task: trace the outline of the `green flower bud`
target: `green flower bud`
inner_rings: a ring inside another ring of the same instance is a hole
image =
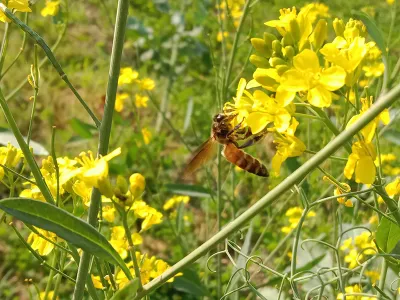
[[[259,68],[269,68],[270,66],[268,59],[265,58],[257,55],[251,55],[249,59],[252,64]]]
[[[293,46],[287,46],[285,47],[283,52],[285,57],[289,59],[292,59],[293,58],[295,54],[295,50],[294,50]]]
[[[286,65],[279,65],[275,67],[277,68],[276,69],[277,71],[279,76],[281,76],[287,71],[291,68],[290,67]]]
[[[319,49],[323,44],[326,39],[327,35],[327,24],[326,20],[322,19],[320,19],[317,24],[312,35],[312,38],[311,38],[314,49],[315,50]]]
[[[252,46],[254,47],[257,52],[266,57],[270,57],[272,53],[272,50],[269,48],[264,40],[259,38],[252,38],[251,41]]]
[[[98,179],[98,188],[100,192],[100,193],[108,198],[112,198],[114,194],[114,192],[112,188],[109,180],[108,177],[102,177]]]
[[[272,42],[272,48],[275,53],[279,55],[276,56],[280,56],[282,53],[282,45],[280,41],[278,40],[276,40]]]
[[[336,18],[335,19],[333,22],[333,25],[336,36],[339,36],[344,37],[344,35],[345,25],[343,20]]]
[[[278,39],[277,38],[274,34],[273,34],[265,32],[264,33],[264,40],[267,46],[271,46],[273,41]]]
[[[291,19],[289,23],[289,31],[292,35],[295,41],[299,41],[301,36],[300,28],[298,23],[296,19]]]
[[[121,193],[126,194],[128,191],[128,183],[126,179],[123,176],[119,175],[117,176],[116,185],[117,187]]]
[[[285,37],[282,38],[282,43],[281,43],[284,47],[289,46],[295,45],[294,44],[294,39],[292,35],[288,32],[285,36]]]
[[[270,58],[270,61],[269,61],[272,67],[275,67],[279,65],[286,65],[286,62],[282,59],[278,57],[274,57]]]

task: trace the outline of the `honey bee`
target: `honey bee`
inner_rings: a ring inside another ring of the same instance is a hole
[[[268,177],[269,175],[267,168],[258,160],[240,149],[242,149],[252,145],[264,137],[265,132],[255,135],[252,134],[250,129],[241,128],[241,123],[235,126],[232,125],[232,120],[237,116],[220,113],[214,116],[211,131],[211,137],[199,147],[185,169],[183,174],[183,178],[186,178],[195,171],[202,165],[208,161],[216,154],[218,143],[224,145],[223,151],[223,155],[229,162],[250,173],[263,177]],[[248,140],[241,145],[238,144],[237,140]]]

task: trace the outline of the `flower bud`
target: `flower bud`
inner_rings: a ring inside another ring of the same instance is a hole
[[[261,56],[255,55],[251,55],[249,59],[252,64],[259,68],[269,68],[270,66],[268,61],[269,60]]]
[[[301,36],[300,28],[298,23],[296,19],[291,19],[289,23],[289,31],[292,35],[295,41],[299,41]]]
[[[282,38],[282,44],[284,47],[289,46],[295,45],[294,44],[294,39],[292,35],[288,32],[285,36],[285,37]]]
[[[312,44],[315,50],[319,49],[323,44],[327,36],[327,24],[326,20],[322,19],[320,19],[317,24],[311,37]]]
[[[299,50],[300,52],[306,49],[311,49],[311,45],[309,40],[307,39],[301,46]]]
[[[277,68],[276,69],[277,71],[279,76],[281,76],[287,71],[291,68],[290,67],[286,65],[279,65],[275,67]]]
[[[123,176],[119,175],[117,176],[116,185],[117,187],[121,193],[126,194],[128,191],[128,183],[126,179]]]
[[[109,180],[108,177],[100,177],[97,182],[98,184],[98,188],[102,195],[106,196],[108,198],[112,198],[114,194],[114,192],[111,185]]]
[[[345,25],[343,20],[336,18],[335,19],[333,22],[333,25],[336,36],[339,36],[344,37],[344,35]]]
[[[145,179],[142,175],[138,173],[134,173],[129,177],[130,186],[129,188],[131,192],[134,199],[136,199],[140,197],[144,191],[145,187]]]
[[[282,59],[278,57],[271,57],[269,61],[272,67],[275,67],[279,65],[286,65],[286,62]]]
[[[273,34],[265,32],[264,33],[264,40],[266,44],[266,45],[270,47],[271,46],[273,41],[278,39],[277,38],[274,34]]]
[[[276,56],[280,56],[282,53],[282,45],[280,41],[278,40],[276,40],[272,42],[272,48],[275,53],[279,55]]]
[[[251,41],[252,46],[254,47],[256,51],[260,53],[262,55],[268,57],[270,57],[272,53],[272,50],[269,48],[264,40],[259,38],[252,38]]]
[[[283,53],[286,58],[291,59],[294,57],[295,53],[295,51],[293,47],[291,46],[287,46],[283,49]]]

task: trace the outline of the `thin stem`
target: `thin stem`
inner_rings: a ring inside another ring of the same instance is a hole
[[[43,299],[47,300],[51,288],[52,288],[54,276],[54,271],[55,270],[51,269],[49,274],[49,278],[48,278],[45,290],[45,294],[43,298]],[[53,259],[51,263],[52,268],[55,268],[56,264],[57,266],[58,257],[58,253],[59,255],[58,249],[55,249],[55,251],[53,251]]]
[[[33,101],[30,118],[28,131],[27,138],[27,142],[28,146],[29,146],[31,138],[33,126],[33,121],[35,116],[35,112],[37,100],[37,98],[39,91],[39,84],[40,78],[38,62],[38,46],[36,43],[34,46],[34,57],[33,72],[31,72],[32,79],[34,91]]]
[[[217,225],[218,231],[220,231],[222,227],[221,216],[223,204],[222,201],[223,201],[222,196],[222,162],[221,164],[222,159],[221,148],[223,148],[219,145],[217,160],[218,169],[217,178]],[[222,264],[221,259],[218,259],[217,262],[216,274],[217,276],[217,298],[220,299],[222,295]],[[217,252],[222,250],[221,246],[223,245],[219,244],[217,248]]]
[[[4,76],[13,66],[16,63],[20,56],[23,52],[25,48],[26,42],[26,37],[27,35],[25,31],[23,34],[23,36],[22,43],[18,53],[8,67],[1,73],[0,71],[0,81]],[[28,19],[29,15],[27,11],[25,14],[24,23],[28,24]]]
[[[118,4],[115,28],[110,65],[109,77],[106,95],[106,99],[103,117],[100,128],[100,136],[98,148],[98,155],[106,155],[108,151],[109,141],[110,137],[118,83],[118,79],[120,70],[120,63],[122,55],[129,4],[129,0],[119,0]],[[77,282],[75,287],[73,299],[76,300],[81,300],[83,297],[84,287],[88,273],[91,256],[88,252],[83,252],[82,258],[79,265],[77,277]],[[98,189],[94,188],[91,195],[91,199],[88,216],[88,223],[94,226],[96,225],[97,217],[99,211],[101,195]]]
[[[5,27],[3,39],[1,46],[0,53],[0,73],[1,73],[3,68],[7,50],[9,38],[9,32],[10,24],[7,22],[5,22]]]
[[[0,88],[0,105],[2,109],[8,123],[21,149],[28,164],[35,179],[36,184],[40,190],[43,195],[45,199],[48,203],[54,204],[54,200],[46,183],[34,158],[18,127],[12,114],[2,93]],[[0,2],[0,6],[2,5]]]
[[[294,185],[298,183],[313,170],[331,155],[348,142],[348,140],[369,123],[385,109],[395,102],[400,92],[400,84],[384,95],[366,112],[353,124],[342,132],[315,155],[312,157],[263,197],[252,206],[239,216],[232,222],[228,224],[220,231],[184,258],[149,283],[145,285],[143,291],[137,295],[135,299],[140,299],[150,293],[176,274],[183,268],[191,264],[204,255],[211,248],[227,237],[231,234],[239,229],[251,219],[266,208],[279,199],[282,194]]]
[[[61,282],[62,277],[59,274],[56,279],[56,281],[54,287],[52,300],[57,300],[58,298],[58,293]],[[60,256],[60,270],[63,271],[64,269],[65,264],[66,260],[66,252],[62,252]]]
[[[383,291],[385,286],[386,277],[388,268],[388,266],[387,262],[385,258],[383,258],[379,280],[379,289]],[[379,295],[378,299],[382,299],[382,295]]]
[[[54,125],[52,128],[51,151],[51,154],[53,159],[54,167],[55,165],[56,183],[56,206],[59,206],[60,200],[60,175],[59,168],[56,155],[55,148],[55,137],[56,129]]]

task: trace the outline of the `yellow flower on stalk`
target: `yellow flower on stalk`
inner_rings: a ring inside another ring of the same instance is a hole
[[[54,291],[50,291],[47,293],[47,297],[45,299],[46,293],[47,292],[40,292],[39,295],[39,300],[46,300],[53,299],[54,293]],[[56,299],[58,300],[59,298],[57,295]]]
[[[136,94],[135,97],[135,106],[138,108],[143,107],[147,107],[147,103],[149,99],[147,96],[139,95],[141,94]]]
[[[352,269],[359,265],[365,259],[367,255],[374,255],[377,251],[374,241],[373,243],[373,238],[369,232],[364,232],[359,235],[353,238],[349,238],[345,240],[339,250],[346,252],[344,259],[350,269]]]
[[[346,295],[347,294],[362,293],[362,291],[359,286],[360,285],[355,285],[346,287],[345,288]],[[377,297],[361,296],[347,295],[346,298],[348,300],[375,300],[376,298]],[[336,299],[339,300],[343,299],[344,296],[343,293],[339,293]]]
[[[400,195],[400,177],[397,177],[395,180],[388,184],[387,185],[385,188],[386,192],[387,193],[389,197],[393,198],[396,196]]]
[[[12,11],[13,10],[23,12],[32,12],[32,11],[29,6],[29,1],[27,0],[7,0],[9,1],[2,0],[1,2],[6,5],[8,9]],[[0,10],[0,21],[8,23],[12,21],[8,18],[7,18],[5,14]]]
[[[102,289],[105,287],[102,284],[100,277],[101,276],[95,276],[92,274],[91,273],[91,277],[93,284],[96,289]]]
[[[114,207],[112,206],[107,205],[103,205],[102,208],[102,215],[103,219],[107,221],[108,222],[113,223],[115,219],[115,213],[116,211]]]
[[[138,79],[139,75],[139,73],[131,68],[130,67],[126,67],[121,69],[118,81],[118,85],[130,84],[131,83]]]
[[[41,236],[33,232],[31,232],[27,239],[27,241],[35,251],[36,249],[38,253],[43,256],[50,254],[50,253],[53,249],[55,247],[54,244],[41,237]],[[56,234],[39,228],[35,228],[41,235],[45,237],[51,241],[56,242],[57,238]]]
[[[53,16],[57,15],[57,14],[59,10],[60,1],[49,1],[47,0],[46,3],[45,7],[41,10],[41,15],[44,17],[49,16]]]
[[[129,243],[128,242],[126,236],[125,230],[123,226],[113,226],[112,229],[110,243],[123,259],[127,258],[128,254]],[[138,245],[142,244],[143,240],[139,233],[132,233],[131,235],[132,241],[134,245]]]
[[[93,153],[90,151],[86,152],[82,152],[75,160],[82,166],[79,168],[80,172],[79,176],[80,180],[84,181],[86,185],[90,187],[94,187],[99,188],[99,181],[100,181],[108,176],[108,161],[121,154],[121,148],[117,148],[109,154],[95,158],[93,157]]]
[[[291,225],[282,227],[281,231],[287,234],[297,227],[298,224],[301,218],[302,214],[304,210],[300,207],[292,207],[286,211],[285,216],[289,218],[288,219],[290,224]],[[308,212],[307,217],[308,218],[315,217],[316,213],[312,210]]]
[[[129,95],[126,93],[117,93],[116,97],[115,106],[115,111],[120,112],[123,110],[124,106],[124,104],[125,100],[129,98]]]
[[[189,202],[190,198],[191,197],[187,196],[176,195],[166,201],[163,207],[164,210],[169,210],[176,206],[177,205],[182,202],[185,204],[186,204]]]
[[[382,53],[376,45],[369,50],[364,59],[362,69],[365,73],[366,78],[367,77],[379,77],[383,75],[384,71],[385,68],[381,57]]]
[[[161,223],[163,215],[154,208],[147,205],[144,201],[140,200],[138,200],[133,202],[132,206],[132,210],[134,211],[136,217],[144,219],[141,226],[141,232],[146,230],[148,229],[153,225],[155,225]]]
[[[390,122],[390,115],[388,109],[384,109],[374,120],[369,123],[360,131],[364,138],[364,142],[369,144],[372,140],[375,134],[375,132],[379,123],[379,121],[383,121],[381,122],[386,125]],[[368,100],[368,98],[361,98],[362,107],[360,111],[360,114],[358,114],[352,117],[349,121],[346,127],[346,128],[350,126],[356,122],[362,115],[366,113],[371,106],[372,106],[373,98],[371,95]]]
[[[139,80],[138,85],[139,83],[139,88],[142,90],[149,90],[149,91],[154,89],[155,87],[155,83],[153,79],[149,78],[145,78],[141,80]]]
[[[21,150],[16,148],[9,143],[8,144],[7,146],[0,147],[0,164],[3,165],[7,166],[8,168],[12,168],[16,167],[23,157],[23,154]],[[4,171],[3,167],[0,166],[0,180],[2,180],[4,176]]]
[[[84,205],[87,207],[89,207],[90,203],[90,199],[92,191],[92,187],[87,186],[85,182],[83,181],[78,180],[73,184],[72,188],[75,194],[81,197]]]
[[[223,38],[226,39],[229,35],[230,34],[226,31],[223,32],[219,31],[217,35],[217,40],[218,42],[222,42]]]
[[[282,163],[289,157],[294,157],[299,156],[306,150],[306,146],[301,140],[294,136],[296,129],[299,123],[293,116],[292,120],[292,124],[287,131],[281,134],[275,132],[274,143],[276,146],[277,150],[275,155],[272,160],[272,169],[275,175],[275,176],[279,176]]]
[[[279,103],[283,106],[289,105],[294,98],[297,92],[307,92],[307,101],[311,104],[318,107],[330,107],[332,100],[332,92],[338,90],[345,84],[346,72],[340,67],[334,66],[324,69],[320,67],[318,57],[316,53],[308,49],[306,49],[294,57],[293,62],[294,68],[284,73],[281,77],[281,84],[277,91],[276,97]]]
[[[152,140],[152,135],[150,131],[146,128],[142,128],[141,132],[142,134],[143,140],[146,145],[150,144],[151,138]]]
[[[349,156],[348,160],[344,169],[344,174],[347,179],[351,179],[354,173],[355,175],[355,181],[358,183],[371,184],[375,181],[376,169],[374,162],[376,155],[375,150],[372,144],[361,141],[355,142],[352,146],[352,152]]]
[[[374,285],[380,278],[380,272],[371,270],[369,270],[364,273],[366,276],[370,278],[372,284]]]
[[[343,194],[343,193],[347,193],[351,191],[351,189],[349,185],[345,183],[341,183],[341,185],[345,187],[345,189],[344,191],[341,187],[337,186],[334,191],[334,196],[339,196]],[[353,204],[351,200],[349,199],[346,200],[346,197],[338,197],[337,200],[340,204],[344,204],[347,207],[353,207]]]
[[[134,200],[136,200],[140,197],[141,197],[145,189],[146,184],[145,177],[139,173],[135,173],[131,175],[129,179],[129,189],[131,193]]]

